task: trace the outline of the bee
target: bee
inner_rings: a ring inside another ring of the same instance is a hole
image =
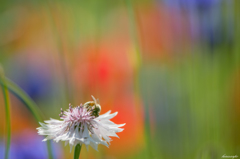
[[[93,100],[94,101],[89,101],[85,103],[84,103],[83,107],[87,108],[88,112],[90,110],[92,110],[92,115],[96,117],[98,117],[101,110],[101,107],[99,103],[99,100],[97,100],[93,97],[95,96],[91,96]]]

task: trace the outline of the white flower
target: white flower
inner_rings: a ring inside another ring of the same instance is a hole
[[[70,148],[70,153],[73,146],[85,144],[88,149],[88,145],[92,146],[96,151],[98,147],[98,144],[102,144],[108,147],[111,140],[110,136],[119,137],[115,134],[124,130],[120,128],[126,124],[120,124],[118,125],[109,120],[118,114],[116,113],[110,114],[111,111],[99,116],[98,115],[101,109],[100,105],[96,101],[92,95],[94,101],[88,102],[84,104],[74,108],[69,104],[69,109],[63,112],[61,108],[61,112],[60,117],[63,121],[50,118],[51,119],[44,122],[46,123],[40,123],[41,127],[37,128],[39,135],[47,135],[47,137],[42,141],[46,141],[52,139],[56,142],[60,141],[65,141],[66,146],[69,142]],[[95,112],[98,111],[98,113]]]

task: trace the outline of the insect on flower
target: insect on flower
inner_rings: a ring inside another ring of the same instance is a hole
[[[98,99],[98,101],[93,97],[95,96],[92,96],[93,100],[94,101],[89,101],[84,104],[83,106],[89,111],[92,109],[92,115],[96,117],[98,117],[101,110],[101,107],[99,103],[98,105],[99,101]]]
[[[102,144],[108,147],[111,140],[110,136],[118,137],[116,133],[124,130],[120,128],[126,124],[120,124],[118,125],[109,120],[113,118],[113,117],[117,115],[117,112],[110,114],[111,110],[102,115],[99,115],[101,108],[100,104],[96,100],[92,95],[93,100],[85,103],[84,105],[80,104],[81,105],[73,108],[69,103],[69,108],[65,111],[61,110],[60,119],[63,120],[58,120],[50,118],[51,119],[44,122],[46,123],[40,123],[41,127],[37,128],[39,135],[47,135],[47,137],[42,141],[46,141],[52,139],[56,142],[61,141],[65,141],[66,146],[69,142],[71,152],[72,148],[78,144],[82,145],[83,143],[88,148],[89,145],[93,147],[96,151],[98,147],[98,144]]]

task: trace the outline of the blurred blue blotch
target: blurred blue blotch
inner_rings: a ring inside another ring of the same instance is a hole
[[[224,43],[231,44],[233,39],[234,21],[233,22],[234,5],[232,0],[225,0],[227,1],[219,0],[163,0],[163,3],[168,9],[170,11],[174,10],[187,17],[190,27],[190,31],[192,39],[200,42],[205,43],[211,48],[215,47],[217,45]]]
[[[46,100],[50,98],[53,90],[52,78],[52,74],[50,73],[49,64],[39,57],[35,55],[27,55],[29,54],[22,56],[16,56],[16,58],[13,58],[8,61],[9,67],[8,65],[6,66],[7,76],[11,79],[17,84],[35,101],[42,100]]]
[[[47,159],[48,157],[47,149],[46,144],[45,142],[42,142],[43,138],[37,135],[38,134],[28,130],[26,130],[18,134],[13,135],[11,143],[9,159]],[[54,158],[61,158],[61,148],[59,144],[52,144],[53,148],[53,152]],[[5,148],[4,143],[1,139],[0,144],[0,158],[4,158],[4,150]]]

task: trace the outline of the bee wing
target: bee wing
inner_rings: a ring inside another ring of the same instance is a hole
[[[92,98],[95,103],[97,102],[93,95],[91,95]]]
[[[98,99],[97,98],[97,103],[100,104],[100,100]]]

